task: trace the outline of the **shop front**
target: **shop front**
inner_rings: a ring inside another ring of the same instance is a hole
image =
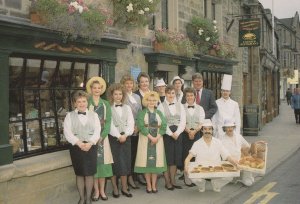
[[[48,179],[50,171],[60,171],[62,176],[69,171],[70,162],[68,151],[60,151],[68,148],[63,132],[63,120],[67,112],[73,110],[71,98],[74,91],[83,90],[88,79],[93,76],[102,76],[109,84],[115,81],[115,65],[117,61],[116,50],[127,48],[129,42],[121,39],[106,37],[92,44],[82,39],[74,41],[69,41],[57,32],[25,22],[19,22],[1,17],[0,22],[0,90],[1,94],[0,103],[0,176],[0,184],[4,197],[0,198],[0,202],[10,200],[31,200],[34,196],[25,195],[19,187],[13,185],[13,180],[18,178],[23,185],[23,192],[32,191],[29,183],[40,178],[47,179],[47,185],[55,187],[54,182],[60,183],[60,181]],[[17,198],[9,193],[9,189],[20,190],[20,196]],[[63,168],[67,168],[66,172],[62,173]],[[44,200],[40,196],[37,200]],[[70,178],[66,176],[62,180]]]

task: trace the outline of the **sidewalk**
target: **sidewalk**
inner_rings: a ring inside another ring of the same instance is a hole
[[[185,186],[181,180],[177,183],[183,186],[182,190],[167,191],[164,187],[164,179],[160,178],[158,182],[158,194],[146,194],[144,186],[140,186],[141,188],[137,190],[131,190],[134,198],[127,198],[121,195],[118,199],[113,198],[111,192],[111,185],[108,181],[107,190],[107,195],[110,200],[103,202],[105,201],[92,202],[95,203],[104,203],[108,204],[112,203],[117,204],[133,204],[137,203],[150,204],[164,203],[181,204],[199,203],[208,204],[221,204],[226,202],[246,190],[247,188],[240,184],[229,184],[224,187],[220,193],[216,193],[210,190],[212,187],[207,185],[206,192],[203,193],[199,193],[196,187],[189,188]],[[295,123],[293,111],[285,102],[282,102],[280,109],[280,115],[271,122],[264,126],[258,137],[250,136],[245,137],[249,143],[259,140],[265,140],[268,144],[267,174],[270,172],[283,161],[293,154],[300,146],[300,137],[299,133],[300,129],[300,125]],[[75,189],[59,200],[48,202],[51,203],[78,203],[78,195]],[[262,177],[256,177],[256,181],[264,178]]]

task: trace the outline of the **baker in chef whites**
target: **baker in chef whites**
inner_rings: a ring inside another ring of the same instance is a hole
[[[213,125],[210,119],[205,119],[202,126],[202,130],[203,134],[202,138],[196,141],[193,145],[189,153],[189,154],[185,160],[185,171],[188,175],[188,169],[191,160],[194,156],[196,164],[200,164],[204,166],[213,166],[220,165],[222,160],[227,160],[235,166],[237,165],[237,161],[233,159],[228,151],[224,146],[221,141],[213,136]],[[211,182],[214,192],[220,192],[221,188],[233,180],[233,177],[225,177],[223,178],[211,178]],[[205,188],[206,180],[202,178],[191,178],[192,182],[196,184],[198,187],[199,192],[204,192]]]
[[[244,155],[248,154],[248,153],[250,149],[250,144],[245,140],[243,136],[239,134],[234,131],[235,127],[235,125],[232,121],[226,120],[224,125],[223,127],[225,131],[225,135],[224,133],[220,138],[220,139],[225,147],[233,158],[238,161],[242,158],[240,157],[243,151]],[[241,171],[241,176],[239,181],[243,183],[243,184],[247,186],[251,186],[254,182],[254,176],[253,178],[252,172],[246,171]]]
[[[241,119],[240,112],[238,103],[230,98],[231,90],[232,79],[232,75],[227,75],[226,73],[223,77],[221,89],[221,98],[219,98],[216,102],[218,109],[212,119],[215,128],[214,136],[218,137],[224,134],[223,127],[225,121],[231,121],[235,123],[235,132],[240,135]]]

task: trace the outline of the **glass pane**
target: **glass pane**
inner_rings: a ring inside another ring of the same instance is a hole
[[[13,153],[16,154],[14,153],[24,152],[24,148],[22,139],[23,137],[23,126],[22,122],[14,122],[9,124],[9,129],[10,141],[9,141],[13,148]]]
[[[27,121],[26,124],[27,127],[26,131],[27,139],[27,147],[28,151],[36,150],[41,148],[40,131],[39,121],[37,120],[33,120],[35,121]]]
[[[41,112],[41,116],[44,117],[54,116],[53,100],[52,90],[41,90],[40,93]]]
[[[56,100],[56,107],[57,115],[60,116],[66,116],[67,112],[70,110],[69,107],[69,98],[68,91],[62,90],[58,90],[55,92],[56,98],[55,96]]]
[[[72,87],[83,87],[84,85],[84,81],[85,67],[85,63],[75,63],[73,76],[72,77]]]
[[[10,90],[9,93],[9,113],[10,121],[22,120],[22,115],[21,98],[21,91],[17,90]]]
[[[87,78],[89,79],[94,76],[98,76],[99,74],[99,64],[89,64],[88,67],[88,74]]]
[[[66,117],[58,117],[59,135],[60,133],[60,143],[61,145],[65,145],[68,144],[68,143],[64,135],[63,129],[63,125],[64,119]]]
[[[28,119],[37,118],[38,116],[39,98],[39,94],[37,90],[26,90],[24,91],[25,109],[25,118]]]
[[[25,82],[25,86],[32,87],[38,87],[40,72],[40,66],[41,60],[29,59],[27,61],[27,67],[25,77],[26,75]]]
[[[55,70],[57,63],[56,61],[45,60],[44,65],[43,71],[42,72],[41,79],[40,84],[41,82],[41,88],[45,87],[49,87],[53,82],[54,84],[54,79],[53,79],[55,71]]]
[[[62,61],[64,62],[60,62],[59,69],[58,73],[55,80],[56,84],[54,85],[57,86],[69,87],[69,82],[71,67],[72,63],[70,62]]]
[[[22,75],[23,59],[21,58],[10,58],[9,61],[10,66],[9,73],[9,87],[12,88],[20,87],[22,82]]]
[[[45,148],[55,146],[57,145],[56,134],[56,130],[55,119],[53,118],[49,118],[47,119],[43,119],[42,123],[44,139],[44,144]]]

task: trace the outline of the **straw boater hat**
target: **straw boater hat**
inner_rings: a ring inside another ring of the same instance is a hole
[[[151,92],[147,92],[144,96],[142,100],[142,105],[146,107],[147,105],[147,101],[149,97],[153,95],[157,101],[158,102],[160,100],[159,95],[158,93],[154,91],[149,91]]]
[[[95,81],[98,81],[102,87],[100,95],[101,95],[105,92],[106,88],[106,83],[102,77],[94,77],[90,78],[86,85],[86,89],[89,94],[91,94],[91,86],[90,88],[91,84]]]
[[[157,82],[155,86],[156,87],[163,86],[167,86],[164,81],[163,79],[159,79],[158,81],[157,79]]]
[[[174,84],[172,83],[176,80],[180,80],[183,86],[184,84],[184,80],[178,76],[175,76],[170,83],[172,85]]]

